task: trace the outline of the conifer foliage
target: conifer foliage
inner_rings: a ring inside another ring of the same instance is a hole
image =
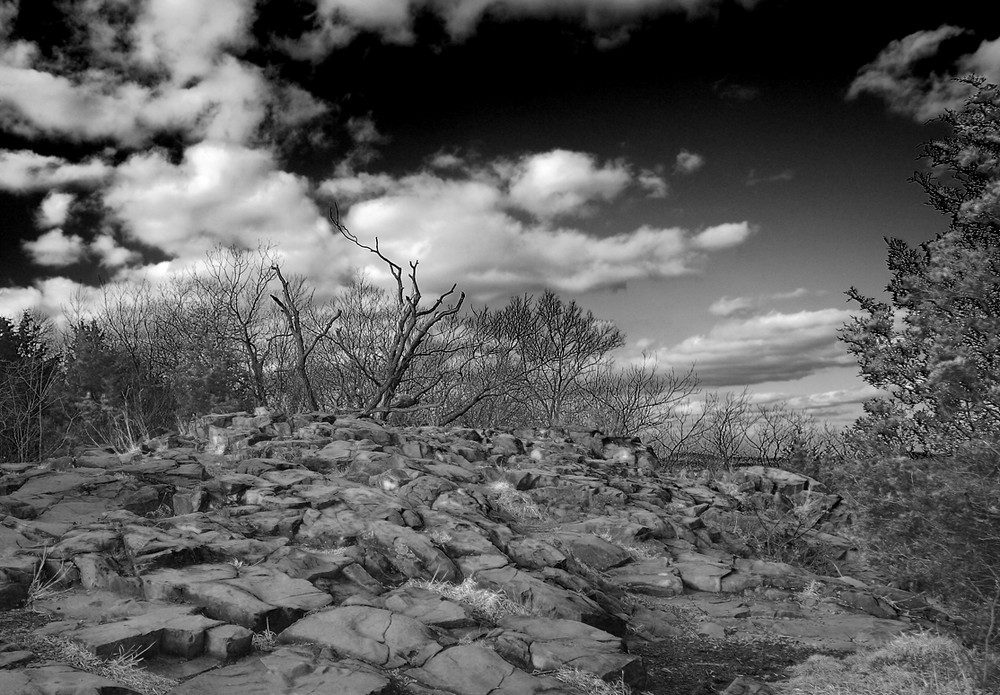
[[[928,194],[929,204],[949,217],[949,226],[934,239],[914,249],[899,239],[888,239],[889,303],[863,295],[853,286],[847,293],[865,312],[844,328],[842,339],[859,362],[863,378],[890,395],[870,401],[858,426],[863,432],[891,447],[923,452],[945,451],[962,442],[993,440],[1000,434],[1000,88],[980,78],[967,78],[973,93],[961,109],[946,112],[939,120],[951,131],[947,137],[925,143],[922,153],[930,167],[912,178]]]

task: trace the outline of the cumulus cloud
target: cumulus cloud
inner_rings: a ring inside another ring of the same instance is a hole
[[[853,314],[836,308],[788,313],[773,312],[744,319],[731,319],[717,324],[708,333],[691,337],[672,347],[659,349],[653,352],[660,364],[667,366],[686,366],[693,363],[702,382],[709,386],[741,386],[749,384],[799,379],[826,368],[853,365],[855,361],[837,339],[837,331]]]
[[[71,163],[60,157],[40,155],[30,150],[1,150],[0,155],[0,189],[15,192],[23,192],[42,190],[71,185],[95,185],[108,178],[112,171],[111,167],[97,159],[92,158],[81,163]]]
[[[141,255],[118,244],[111,234],[98,234],[88,247],[89,252],[96,257],[101,266],[110,269],[115,269],[141,261]]]
[[[321,277],[336,266],[342,255],[333,252],[329,224],[308,195],[310,185],[302,178],[279,169],[271,153],[228,143],[206,142],[187,148],[181,161],[175,165],[158,152],[135,154],[118,167],[114,181],[105,193],[104,202],[122,222],[127,238],[158,249],[184,263],[199,259],[217,243],[256,246],[258,239],[270,240],[279,248],[291,272],[311,273]]]
[[[737,316],[746,316],[751,313],[756,303],[751,298],[745,297],[736,297],[732,298],[725,296],[713,302],[708,311],[714,315],[726,317]]]
[[[133,30],[136,58],[153,68],[167,67],[175,82],[182,83],[194,78],[200,78],[212,71],[219,55],[225,50],[239,49],[250,44],[249,28],[253,15],[253,2],[248,0],[217,0],[207,3],[202,0],[150,0],[146,5]]]
[[[943,24],[938,29],[915,32],[886,46],[872,62],[862,67],[857,76],[848,89],[847,98],[851,100],[865,93],[877,96],[884,100],[890,110],[920,122],[939,116],[947,109],[959,107],[969,92],[967,85],[955,82],[953,78],[972,73],[981,74],[994,83],[1000,81],[1000,38],[982,41],[975,51],[963,55],[941,72],[929,72],[921,66],[938,55],[943,44],[970,32],[962,28]]]
[[[284,83],[235,55],[251,43],[249,28],[254,9],[249,0],[223,0],[207,3],[196,0],[152,0],[139,9],[129,8],[133,16],[111,27],[107,16],[130,15],[113,0],[96,0],[74,6],[77,33],[74,54],[86,56],[79,64],[67,60],[47,62],[34,45],[22,41],[0,54],[0,126],[23,136],[55,135],[78,140],[109,140],[135,148],[160,132],[181,133],[189,142],[207,138],[242,143],[261,137],[265,122],[286,129],[322,115],[329,108],[299,88]]]
[[[463,162],[462,171],[430,169],[396,179],[385,175],[353,174],[328,180],[320,186],[320,192],[341,201],[352,199],[343,219],[352,232],[365,239],[379,238],[380,247],[397,260],[419,259],[429,282],[444,288],[454,282],[483,298],[543,287],[576,292],[622,286],[633,280],[672,277],[697,272],[710,254],[743,242],[753,231],[748,222],[724,223],[698,231],[647,226],[603,237],[553,222],[553,215],[599,204],[637,182],[626,165],[618,162],[601,167],[588,155],[557,150],[550,153],[526,156],[517,162],[486,163],[473,168]]]
[[[64,317],[63,309],[82,293],[86,291],[85,287],[79,283],[64,277],[55,277],[40,280],[27,287],[0,287],[0,316],[14,317],[25,311],[32,310],[40,311],[47,316],[59,319]]]
[[[682,174],[691,174],[702,168],[705,164],[705,160],[703,156],[697,153],[691,152],[687,150],[681,150],[676,157],[675,168],[675,172]]]
[[[82,238],[76,235],[67,235],[60,229],[52,229],[37,239],[23,242],[22,247],[36,264],[48,266],[64,266],[73,264],[80,260],[85,252],[85,244]]]
[[[584,153],[557,149],[546,153],[532,155],[522,158],[514,167],[510,183],[510,199],[513,204],[540,217],[551,217],[561,215],[586,213],[590,202],[612,200],[631,182],[632,176],[623,162],[611,162],[599,167],[594,157]]]
[[[666,198],[669,192],[669,187],[665,179],[660,172],[647,169],[643,169],[637,177],[638,184],[647,191],[650,198]]]
[[[753,297],[721,297],[710,305],[709,312],[714,315],[724,317],[739,317],[743,318],[763,312],[763,307],[776,300],[785,300],[801,298],[813,293],[805,288],[797,288],[791,291],[758,295]]]
[[[598,46],[613,47],[627,40],[629,30],[642,19],[667,13],[685,13],[691,16],[698,16],[715,9],[726,0],[463,0],[459,2],[452,0],[315,0],[314,27],[298,38],[285,38],[277,42],[296,59],[319,61],[335,49],[347,45],[361,32],[374,33],[387,43],[408,44],[414,41],[414,19],[418,13],[428,13],[440,18],[452,41],[460,41],[471,36],[485,16],[501,20],[529,18],[560,18],[572,20],[595,32]],[[735,0],[745,8],[753,7],[760,0]]]
[[[441,151],[434,154],[427,162],[432,168],[445,170],[454,169],[464,169],[466,165],[465,160],[460,156],[454,153]]]
[[[56,192],[52,192],[45,197],[40,206],[38,216],[38,223],[40,227],[45,228],[58,227],[65,223],[68,215],[69,208],[76,197],[72,194]]]
[[[718,251],[734,247],[741,244],[756,230],[747,221],[737,223],[726,223],[706,228],[693,237],[692,244],[695,248],[706,251]]]

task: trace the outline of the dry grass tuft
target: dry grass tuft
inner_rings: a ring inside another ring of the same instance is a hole
[[[466,605],[476,614],[480,615],[495,623],[504,617],[511,615],[528,615],[529,611],[522,605],[512,600],[501,592],[493,590],[480,588],[471,578],[467,578],[459,585],[433,580],[410,580],[407,584],[435,592],[448,599]]]
[[[278,634],[271,630],[268,622],[265,629],[261,632],[254,632],[251,639],[252,648],[257,651],[266,652],[271,652],[276,648],[277,644]]]
[[[927,634],[902,635],[879,649],[860,653],[841,659],[820,655],[815,655],[793,669],[793,677],[786,683],[781,684],[779,691],[785,695],[936,695],[985,695],[990,691],[977,685],[976,655],[949,638]]]
[[[662,557],[662,553],[658,553],[654,550],[640,545],[624,542],[613,537],[609,531],[594,531],[593,535],[617,546],[629,553],[634,560],[647,560]]]
[[[497,480],[486,486],[487,493],[502,510],[519,520],[544,519],[543,513],[530,497],[523,492],[517,490],[508,480]]]
[[[550,674],[556,679],[573,689],[585,695],[632,695],[632,689],[621,680],[609,683],[601,679],[594,674],[576,669],[564,668]]]
[[[100,676],[145,695],[164,695],[177,685],[178,681],[153,674],[140,667],[143,652],[124,652],[109,660],[101,659],[77,644],[69,640],[47,637],[44,640],[49,648],[47,656],[81,670]]]
[[[66,578],[67,572],[64,561],[60,563],[59,568],[53,576],[46,579],[44,575],[48,553],[48,547],[44,547],[32,580],[28,588],[28,594],[24,606],[33,611],[35,603],[56,597],[66,593],[69,589],[61,588],[62,581]]]

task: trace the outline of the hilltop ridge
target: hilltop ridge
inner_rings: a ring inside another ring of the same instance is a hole
[[[581,693],[570,678],[579,672],[655,694],[686,692],[699,681],[721,691],[737,676],[779,679],[781,668],[816,652],[847,653],[884,642],[941,615],[918,596],[880,585],[858,562],[841,530],[851,517],[843,499],[811,478],[772,467],[745,466],[715,477],[665,468],[639,440],[608,437],[594,431],[542,430],[492,431],[427,427],[386,427],[372,420],[334,413],[282,414],[261,409],[254,413],[214,414],[197,419],[187,435],[170,434],[145,442],[141,451],[123,455],[96,448],[41,462],[0,464],[0,605],[9,623],[0,635],[0,693],[55,693],[70,678],[79,693],[287,693],[308,691],[365,694]],[[100,659],[142,653],[141,667],[166,680],[123,685],[67,662],[66,644]],[[759,557],[751,536],[763,530],[788,559],[812,559],[801,565]],[[729,650],[726,663],[684,665],[683,656],[701,650]],[[767,692],[767,686],[740,679],[726,692]],[[768,662],[754,645],[764,643],[782,658]]]

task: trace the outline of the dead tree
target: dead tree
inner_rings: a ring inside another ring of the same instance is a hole
[[[371,375],[376,384],[374,392],[364,405],[363,415],[370,416],[375,414],[384,421],[393,410],[398,390],[415,359],[421,355],[421,347],[432,334],[432,329],[441,322],[457,314],[463,305],[466,295],[462,291],[457,302],[451,305],[445,302],[456,293],[457,284],[453,284],[450,290],[442,294],[429,306],[421,306],[422,295],[417,278],[418,261],[409,262],[409,270],[405,275],[402,267],[390,259],[380,250],[377,237],[373,247],[363,243],[341,223],[338,208],[330,209],[330,221],[343,237],[357,246],[374,254],[387,265],[396,284],[396,313],[391,340],[376,373]],[[348,354],[349,359],[358,364],[364,363],[361,356]],[[346,346],[346,341],[341,340],[339,345]]]
[[[328,337],[333,324],[341,315],[340,311],[335,312],[308,340],[308,345],[302,318],[301,293],[294,290],[281,272],[280,267],[276,264],[271,267],[282,287],[282,300],[272,293],[271,298],[278,306],[284,316],[287,327],[295,349],[295,370],[302,384],[308,405],[313,411],[320,409],[307,369],[308,359],[322,339]]]

